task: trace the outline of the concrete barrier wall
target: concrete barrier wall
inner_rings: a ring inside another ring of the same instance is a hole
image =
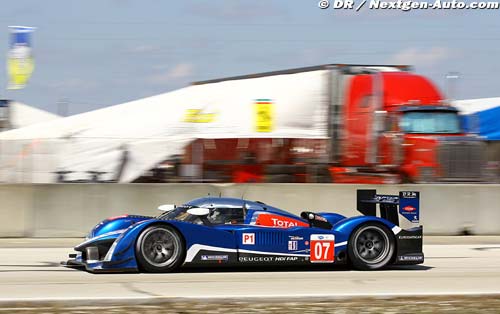
[[[379,194],[396,194],[401,190],[415,190],[421,192],[421,218],[426,234],[436,234],[451,235],[460,234],[466,229],[471,233],[480,235],[493,234],[500,235],[500,185],[385,185],[381,186],[367,185],[297,184],[252,184],[248,185],[232,184],[51,184],[49,185],[0,185],[0,237],[76,237],[83,236],[98,222],[107,217],[128,213],[147,215],[157,215],[157,205],[168,203],[181,204],[191,199],[209,194],[259,200],[298,214],[303,210],[320,211],[331,211],[350,216],[357,215],[355,208],[356,188],[376,188]]]

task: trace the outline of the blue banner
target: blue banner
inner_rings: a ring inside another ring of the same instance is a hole
[[[7,59],[7,68],[9,80],[8,89],[21,89],[25,87],[34,69],[34,62],[31,43],[31,36],[35,29],[34,27],[16,26],[9,26],[10,32],[10,44]]]

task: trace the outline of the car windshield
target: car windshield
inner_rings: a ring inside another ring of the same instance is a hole
[[[445,133],[449,134],[454,133],[461,133],[459,118],[457,112],[429,111],[408,111],[403,114],[400,125],[401,130],[406,133]]]
[[[172,220],[177,220],[189,222],[197,224],[215,225],[226,224],[242,224],[244,221],[244,209],[240,207],[222,207],[210,208],[208,215],[203,217],[189,214],[187,211],[195,206],[184,205],[175,208],[174,210],[160,214],[157,219]]]
[[[157,219],[172,220],[177,220],[195,223],[196,224],[203,224],[202,220],[198,216],[192,215],[186,211],[194,206],[179,206],[174,209],[174,210],[160,214]]]

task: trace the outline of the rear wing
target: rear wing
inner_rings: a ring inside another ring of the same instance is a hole
[[[399,192],[399,195],[389,195],[377,194],[375,189],[357,190],[357,210],[365,216],[377,216],[377,204],[379,204],[380,217],[389,221],[399,226],[399,215],[401,215],[412,223],[419,224],[419,192],[415,191],[403,191]]]

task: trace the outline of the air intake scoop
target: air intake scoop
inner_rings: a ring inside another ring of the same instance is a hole
[[[332,224],[324,217],[318,214],[311,212],[303,211],[300,216],[304,219],[308,221],[311,227],[314,227],[326,229],[330,229],[332,228]]]

